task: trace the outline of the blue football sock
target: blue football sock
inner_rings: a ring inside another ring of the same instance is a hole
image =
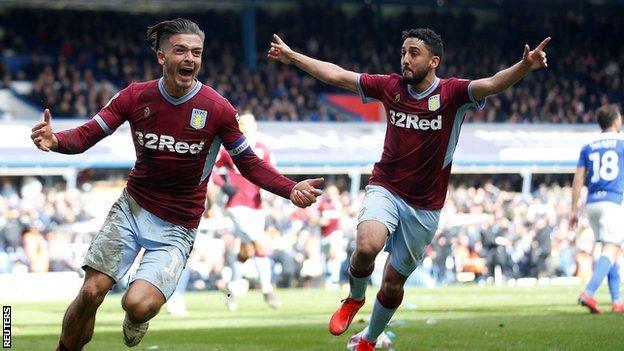
[[[398,308],[391,309],[384,307],[377,298],[375,301],[371,315],[369,324],[362,334],[365,339],[371,341],[376,341],[379,336],[383,331],[394,314]]]
[[[594,267],[594,271],[591,279],[587,285],[585,291],[589,296],[593,296],[598,288],[602,283],[611,268],[612,264],[611,260],[606,256],[603,255],[597,260]]]
[[[357,271],[350,267],[349,270],[350,294],[350,297],[356,300],[361,300],[365,298],[366,289],[368,285],[369,280],[374,268],[374,266],[369,269],[365,271]]]
[[[620,277],[619,266],[618,264],[613,264],[610,269],[608,273],[608,283],[609,289],[611,296],[612,302],[621,303],[620,298],[620,285],[621,281]]]

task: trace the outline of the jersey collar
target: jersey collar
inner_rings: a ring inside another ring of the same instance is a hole
[[[179,105],[188,101],[192,98],[198,93],[201,88],[201,83],[197,80],[195,80],[195,85],[192,90],[183,96],[178,98],[173,98],[166,90],[164,86],[164,78],[160,78],[158,82],[158,87],[161,94],[167,101],[174,105]]]
[[[437,76],[434,81],[426,90],[421,93],[417,93],[415,89],[409,83],[407,86],[408,91],[411,96],[416,99],[421,99],[429,95],[430,94],[438,87],[440,80]]]

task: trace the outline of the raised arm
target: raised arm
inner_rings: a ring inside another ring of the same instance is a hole
[[[571,211],[569,217],[569,229],[572,230],[576,227],[578,220],[578,205],[580,197],[581,190],[584,184],[584,180],[586,175],[586,168],[582,166],[576,168],[577,169],[573,179],[572,190],[572,194]]]
[[[529,46],[525,44],[523,57],[522,60],[512,66],[498,72],[493,76],[475,80],[471,84],[471,88],[472,94],[476,101],[480,101],[489,96],[497,94],[501,92],[519,81],[532,71],[547,66],[546,52],[543,50],[551,39],[550,37],[546,37],[534,50],[530,50]]]
[[[314,77],[328,84],[357,93],[356,79],[358,74],[354,72],[346,70],[335,64],[315,59],[300,53],[296,52],[286,45],[278,35],[273,34],[273,42],[270,43],[271,47],[268,51],[268,58],[287,64],[293,64]]]
[[[52,151],[67,154],[75,154],[84,152],[108,135],[104,131],[95,119],[91,119],[79,127],[54,133],[51,126],[51,114],[49,109],[44,109],[44,120],[36,124],[32,129],[31,137],[36,147],[45,152]]]

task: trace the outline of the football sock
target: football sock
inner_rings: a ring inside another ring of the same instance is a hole
[[[592,277],[586,287],[585,291],[589,296],[593,296],[598,288],[602,283],[604,279],[607,275],[612,265],[611,259],[603,254],[596,262],[594,266],[594,271]]]
[[[273,291],[273,288],[271,282],[272,273],[271,270],[271,263],[269,257],[254,257],[254,263],[258,272],[258,277],[262,293],[267,293]]]
[[[365,298],[365,294],[368,283],[371,275],[374,269],[374,265],[367,270],[363,271],[356,271],[350,265],[349,270],[350,292],[350,297],[356,300],[361,300]]]
[[[384,295],[382,291],[380,290],[377,295],[373,308],[369,324],[363,333],[364,339],[371,341],[376,341],[400,305],[403,298],[403,291],[400,296],[395,298],[390,298]]]
[[[620,285],[621,281],[620,277],[619,266],[618,264],[613,264],[610,269],[608,273],[608,283],[609,289],[611,296],[612,302],[621,303],[620,296]]]
[[[236,261],[232,263],[232,274],[231,281],[236,281],[242,279],[243,275],[243,265],[240,261]]]

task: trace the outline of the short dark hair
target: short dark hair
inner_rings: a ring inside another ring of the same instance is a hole
[[[153,50],[156,51],[160,50],[162,46],[172,35],[179,34],[195,34],[199,36],[203,42],[206,36],[196,23],[187,19],[178,18],[176,19],[163,21],[147,28],[147,39],[151,41]]]
[[[423,41],[427,47],[430,52],[435,56],[439,57],[441,62],[443,60],[444,52],[444,48],[443,41],[440,35],[431,29],[427,28],[419,28],[417,29],[410,29],[402,31],[402,40],[404,41],[408,38],[414,37],[419,39]]]
[[[601,107],[597,110],[596,114],[596,118],[599,125],[602,130],[608,129],[612,127],[615,121],[621,114],[619,107],[615,104],[609,104]]]

